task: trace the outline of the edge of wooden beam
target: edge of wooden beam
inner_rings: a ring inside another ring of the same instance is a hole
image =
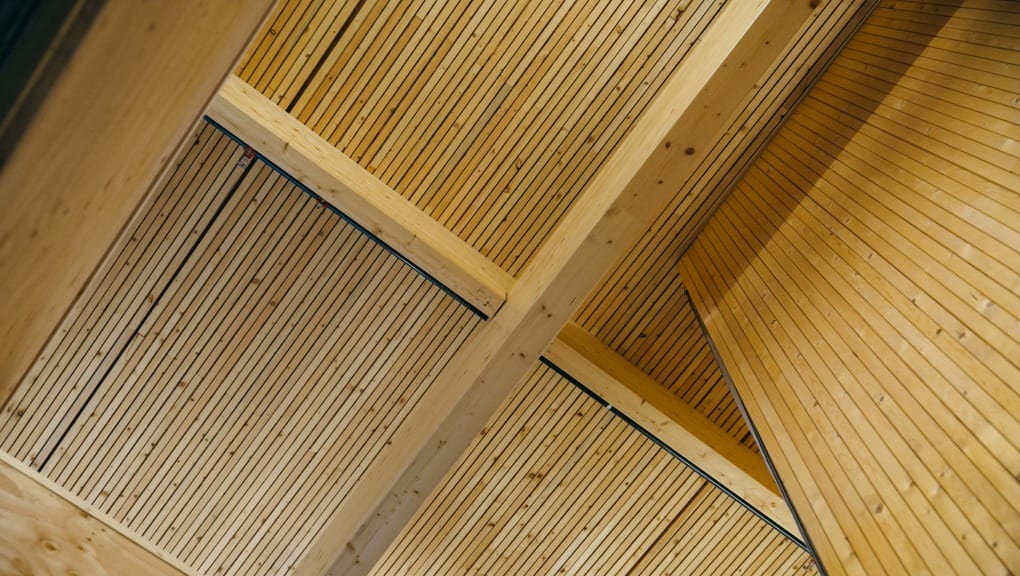
[[[106,0],[34,114],[0,171],[0,295],[0,406],[7,401],[143,199],[153,190],[180,146],[270,10],[273,0],[243,0],[236,2],[138,2],[134,0]]]
[[[340,211],[381,241],[412,262],[487,316],[492,317],[505,302],[513,277],[317,134],[238,77],[231,75],[210,105],[207,114],[216,122]]]
[[[671,393],[659,383],[572,321],[566,325],[556,340],[549,346],[546,356],[551,362],[589,389],[649,433],[686,458],[745,502],[792,534],[797,536],[800,532],[763,459],[727,434],[716,424]]]
[[[178,560],[93,507],[83,502],[49,479],[43,476],[6,452],[0,452],[0,572],[22,574],[150,574],[156,576],[192,576],[198,574]]]

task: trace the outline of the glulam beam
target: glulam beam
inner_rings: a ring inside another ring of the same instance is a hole
[[[0,406],[6,401],[134,211],[162,173],[270,9],[273,0],[146,2],[107,0],[33,116],[0,173],[0,313]]]
[[[603,166],[510,289],[505,304],[493,318],[480,327],[439,376],[437,385],[425,395],[333,515],[297,566],[296,575],[367,573],[520,379],[537,360],[600,279],[639,237],[695,168],[747,96],[758,87],[759,80],[813,12],[809,0],[760,0],[728,3],[610,159]]]
[[[98,576],[109,575],[142,574],[157,576],[181,576],[192,573],[155,548],[96,510],[79,501],[60,487],[5,452],[0,451],[0,574],[85,574]]]
[[[461,239],[255,89],[236,76],[230,76],[206,113],[215,121],[431,276],[488,316],[494,315],[504,302],[513,278]]]
[[[545,355],[547,359],[600,397],[629,419],[690,461],[725,488],[794,535],[800,534],[795,520],[762,458],[727,434],[717,425],[617,353],[603,344],[579,325],[570,321],[550,345]]]

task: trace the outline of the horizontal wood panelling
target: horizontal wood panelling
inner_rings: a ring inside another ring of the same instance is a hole
[[[377,566],[374,575],[407,574],[696,574],[715,573],[800,574],[808,559],[807,554],[710,485],[549,368],[538,366],[524,379]]]
[[[884,2],[751,169],[681,262],[681,271],[696,303],[829,573],[1016,573],[1020,568],[1020,361],[1020,150],[1018,146],[1020,81],[1015,48],[1020,47],[1020,4],[975,0],[961,3]]]
[[[51,478],[202,573],[258,574],[283,572],[293,564],[397,426],[479,321],[441,290],[257,159],[245,159],[243,149],[205,125],[168,186],[155,198],[56,335],[2,420],[4,443]]]
[[[541,2],[383,2],[367,0],[327,15],[307,0],[295,0],[279,7],[277,17],[237,73],[511,273],[520,270],[716,14],[722,2],[678,0],[621,3],[602,0],[556,4]],[[277,64],[299,46],[323,58],[302,60],[299,74]],[[272,87],[289,82],[266,77],[307,75],[308,83],[295,95]],[[324,26],[339,34],[320,34]]]
[[[686,291],[675,270],[679,256],[743,169],[750,163],[792,104],[820,72],[812,67],[827,61],[859,19],[868,11],[873,2],[829,2],[790,48],[741,113],[731,120],[729,135],[707,157],[679,192],[671,205],[590,297],[575,319],[611,347],[753,449],[757,449],[730,394],[687,301]]]

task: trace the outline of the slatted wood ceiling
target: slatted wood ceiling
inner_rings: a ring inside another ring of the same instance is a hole
[[[723,2],[567,2],[552,16],[542,13],[555,7],[547,3],[468,4],[461,2],[388,3],[364,1],[339,4],[292,0],[280,4],[266,29],[237,68],[238,75],[310,126],[510,272],[516,274],[669,74],[679,65],[685,49],[709,23]],[[583,306],[575,320],[754,449],[754,444],[690,313],[684,311],[684,290],[674,270],[682,248],[687,246],[716,204],[819,71],[875,1],[827,2],[729,127],[729,135],[707,157],[667,211]],[[586,69],[563,75],[564,63],[590,62],[589,69],[606,70],[604,78]]]
[[[4,448],[201,573],[282,573],[296,560],[386,433],[477,320],[436,289],[209,125],[202,125],[165,189],[154,197],[63,324],[0,419]],[[812,570],[808,555],[550,369],[538,366],[500,411],[377,570],[376,574],[497,572],[502,573],[654,573],[697,574],[716,569],[754,574],[801,573]]]
[[[376,576],[403,574],[763,574],[815,573],[808,554],[684,466],[550,368],[537,365],[504,404],[373,571]]]
[[[205,573],[281,573],[294,563],[393,426],[478,321],[465,310],[256,160],[241,161],[241,148],[205,125],[171,183],[149,205],[55,335],[0,419],[0,445]],[[722,1],[503,3],[291,0],[283,2],[238,68],[238,74],[507,270],[517,274],[719,10]],[[396,544],[377,573],[572,570],[576,573],[801,573],[808,555],[543,367],[535,369]],[[577,318],[586,328],[753,448],[674,271],[678,255],[833,50],[873,1],[828,2],[732,124],[729,132],[637,247],[589,300]],[[587,485],[608,453],[623,461],[649,463],[629,476]],[[566,405],[583,413],[552,438],[536,437]],[[532,525],[547,539],[514,539],[514,523]],[[588,508],[579,509],[576,493],[551,484],[550,475],[583,492]],[[494,449],[505,455],[506,469],[490,459]],[[484,545],[472,540],[479,533],[492,535]],[[674,493],[663,488],[669,481],[685,488]],[[653,499],[638,487],[660,487]],[[551,470],[530,478],[531,467]]]
[[[721,8],[722,2],[681,0],[623,3],[607,0],[571,2],[359,1],[339,7],[311,0],[282,2],[269,29],[242,63],[237,74],[514,275],[521,270],[542,241]]]
[[[886,2],[868,21],[750,171],[682,261],[682,274],[770,452],[830,574],[926,573],[1013,574],[1020,572],[1020,289],[1020,3],[970,0],[963,2]]]
[[[244,159],[244,150],[209,125],[203,125],[168,185],[153,199],[61,327],[0,419],[2,447],[202,573],[249,574],[280,573],[293,564],[401,419],[480,320],[438,288],[258,160]]]

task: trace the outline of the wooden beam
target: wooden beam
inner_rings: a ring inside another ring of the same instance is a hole
[[[792,534],[800,535],[795,520],[762,458],[727,434],[716,424],[671,393],[666,388],[576,324],[572,322],[567,324],[547,350],[546,357],[557,366],[675,451],[691,461],[718,482]]]
[[[574,204],[510,290],[505,305],[493,319],[482,325],[442,372],[436,385],[424,396],[332,516],[295,570],[298,575],[336,574],[353,575],[366,574],[524,374],[531,368],[599,280],[638,238],[693,170],[771,64],[812,13],[809,0],[751,0],[728,3],[632,130]]]
[[[168,163],[271,7],[272,0],[149,2],[108,0],[49,92],[0,174],[0,325],[0,404],[4,403],[129,218]]]
[[[107,575],[141,574],[161,576],[181,576],[192,573],[186,567],[95,509],[79,501],[61,488],[7,453],[0,451],[0,574],[85,574],[98,576]]]
[[[207,111],[211,118],[370,232],[488,316],[494,315],[504,302],[513,278],[495,264],[321,137],[242,80],[231,75]]]

